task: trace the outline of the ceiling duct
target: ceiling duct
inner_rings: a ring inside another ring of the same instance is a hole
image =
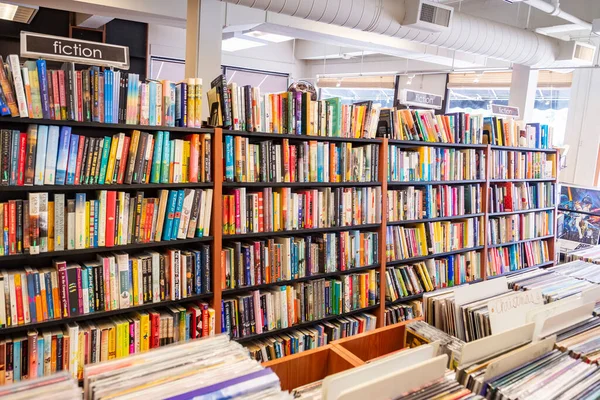
[[[550,66],[555,62],[559,52],[558,40],[519,28],[472,16],[453,11],[449,27],[440,32],[433,32],[404,25],[406,16],[414,12],[413,7],[431,3],[440,6],[440,4],[427,1],[379,0],[220,0],[225,2],[285,15],[370,32],[443,48],[479,55],[529,66]]]

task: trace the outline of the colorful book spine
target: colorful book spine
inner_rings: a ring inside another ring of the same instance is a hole
[[[50,126],[49,128],[46,159],[45,171],[44,180],[44,184],[49,185],[55,185],[55,177],[59,144],[59,140],[60,132],[58,126]]]
[[[67,170],[67,176],[66,185],[75,185],[75,178],[77,163],[77,154],[78,154],[80,135],[71,135],[69,147],[69,152]]]
[[[48,137],[48,125],[39,125],[38,127],[37,146],[35,166],[35,172],[34,185],[44,185],[44,176],[45,170],[47,149]]]
[[[66,181],[67,165],[68,167],[69,148],[71,133],[71,127],[67,126],[62,126],[60,132],[58,153],[56,165],[55,185],[64,185]]]
[[[104,137],[102,152],[101,154],[100,167],[98,179],[98,184],[104,184],[107,173],[107,167],[109,160],[109,154],[111,151],[112,142],[112,138],[108,136]]]

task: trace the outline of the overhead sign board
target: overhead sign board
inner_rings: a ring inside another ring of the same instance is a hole
[[[492,113],[499,116],[506,116],[518,118],[519,116],[519,108],[517,107],[511,106],[507,106],[492,104]]]
[[[400,103],[406,105],[414,107],[426,108],[435,109],[442,109],[442,96],[429,93],[421,92],[405,89],[403,89],[400,94]]]
[[[123,46],[115,45],[75,39],[22,31],[21,34],[21,57],[32,58],[42,58],[50,60],[108,67],[113,67],[127,70],[129,67],[129,47]]]

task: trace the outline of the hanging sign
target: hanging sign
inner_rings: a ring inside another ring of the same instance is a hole
[[[123,46],[115,45],[75,39],[22,31],[21,34],[21,57],[32,58],[42,58],[50,60],[108,67],[114,67],[127,70],[129,67],[129,47]]]
[[[517,107],[511,106],[507,106],[492,104],[492,113],[496,115],[501,116],[513,117],[518,118],[519,116],[519,108]]]
[[[403,104],[415,107],[435,109],[442,109],[442,96],[429,93],[420,92],[406,89],[403,89],[400,93],[400,103]]]

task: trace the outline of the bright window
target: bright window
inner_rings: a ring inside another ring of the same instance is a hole
[[[339,97],[343,104],[351,104],[357,102],[370,100],[384,107],[393,107],[394,99],[394,95],[395,77],[391,75],[385,76],[342,77],[338,78],[333,77],[321,78],[317,80],[317,85],[320,91],[320,99]]]
[[[150,64],[150,75],[151,79],[160,80],[169,80],[175,82],[180,82],[184,80],[185,76],[185,60],[173,59],[157,57],[151,57]]]
[[[239,86],[249,85],[253,87],[258,87],[261,93],[276,93],[288,91],[288,74],[277,73],[265,71],[250,70],[226,66],[224,69],[227,83],[235,82]]]

